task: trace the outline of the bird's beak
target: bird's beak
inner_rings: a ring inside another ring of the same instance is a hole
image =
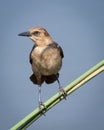
[[[17,35],[20,36],[27,36],[27,37],[31,36],[30,32],[28,30],[27,32],[23,32]]]

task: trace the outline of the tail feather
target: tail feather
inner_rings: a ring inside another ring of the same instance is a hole
[[[36,74],[32,74],[30,77],[30,79],[33,83],[34,84],[38,84],[37,79],[35,75]],[[41,81],[41,85],[44,81],[44,78],[42,76]]]
[[[56,81],[59,76],[59,74],[55,74],[48,76],[44,76],[44,79],[47,84],[50,84]]]
[[[48,84],[50,84],[54,82],[58,79],[59,75],[59,73],[56,74],[55,74],[48,76],[41,76],[41,85],[44,81]],[[37,79],[35,75],[36,74],[32,74],[30,77],[30,79],[33,83],[34,84],[38,84]]]

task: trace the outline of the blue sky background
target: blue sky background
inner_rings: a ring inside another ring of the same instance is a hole
[[[46,28],[56,42],[60,44],[64,51],[65,56],[63,60],[63,66],[60,72],[60,80],[63,87],[67,85],[82,74],[102,60],[104,59],[104,0],[57,0],[53,1],[45,0],[28,0],[30,1],[22,0],[10,0],[8,1],[4,0],[0,0],[0,74],[0,126],[0,130],[8,130],[14,125],[34,110],[38,105],[38,90],[36,85],[33,85],[29,78],[32,72],[31,67],[28,59],[33,43],[30,39],[22,37],[18,37],[17,34],[26,31],[30,28],[39,26]],[[64,130],[104,130],[104,72],[96,77],[79,89],[69,96],[66,101],[64,100],[46,113],[46,117],[43,116],[30,126],[27,130],[50,130],[48,129],[57,130],[57,129]],[[57,83],[49,85],[43,84],[42,89],[42,96],[44,102],[58,91],[58,87]]]

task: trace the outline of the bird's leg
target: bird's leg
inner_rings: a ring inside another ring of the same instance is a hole
[[[65,99],[66,99],[67,93],[66,92],[61,85],[59,79],[57,77],[57,81],[59,86],[59,93],[63,93],[62,94],[64,98]]]
[[[41,97],[41,86],[39,84],[38,89],[38,97],[39,109],[42,114],[45,115],[44,112],[45,114],[46,108],[46,107],[43,103]],[[42,109],[43,107],[44,109],[45,110]]]
[[[38,90],[38,97],[39,109],[42,110],[42,106],[45,107],[45,106],[42,101],[41,94],[41,77],[40,73],[37,74],[37,78]]]
[[[38,90],[38,96],[39,108],[42,106],[44,106],[42,101],[41,94],[41,87],[39,85]]]
[[[46,114],[44,114],[46,110],[46,106],[43,104],[41,96],[41,74],[39,73],[37,73],[37,77],[38,91],[38,99],[39,109],[42,114],[44,115]],[[43,108],[44,108],[44,109],[43,110]]]

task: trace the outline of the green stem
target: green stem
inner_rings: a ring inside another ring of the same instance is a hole
[[[85,73],[70,84],[63,89],[66,91],[67,95],[69,95],[84,84],[93,78],[100,73],[104,71],[104,60],[102,61],[93,67]],[[37,107],[34,111],[27,116],[14,126],[9,130],[22,130],[20,129],[24,130],[29,126],[41,116],[42,116],[42,115],[38,108]],[[47,109],[45,111],[43,106],[43,111],[45,112],[52,108],[52,107],[58,103],[63,99],[64,99],[63,95],[58,93],[56,94],[43,104],[45,105]]]

